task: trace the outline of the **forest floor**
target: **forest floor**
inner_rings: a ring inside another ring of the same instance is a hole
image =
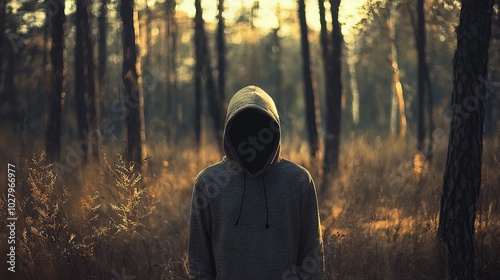
[[[220,156],[216,147],[204,147],[198,152],[190,147],[171,149],[167,143],[159,141],[148,150],[147,173],[143,176],[110,149],[101,153],[101,163],[77,166],[70,172],[58,176],[40,153],[16,154],[4,148],[13,143],[1,143],[0,155],[4,158],[14,158],[17,163],[17,214],[18,218],[16,251],[18,264],[14,279],[187,279],[187,244],[190,204],[194,178],[205,167],[220,161]],[[444,251],[436,240],[447,144],[437,144],[431,164],[422,160],[413,148],[413,141],[378,139],[371,142],[357,136],[342,145],[339,174],[324,193],[320,188],[320,159],[310,161],[305,145],[284,145],[283,156],[304,166],[310,170],[318,188],[328,279],[440,279]],[[483,175],[476,222],[476,273],[478,279],[500,279],[500,148],[498,140],[485,140],[483,159]],[[0,203],[2,220],[5,221],[7,206],[3,197]],[[7,234],[0,235],[0,249],[7,250]],[[1,276],[7,271],[3,260]],[[7,181],[2,171],[1,182]]]

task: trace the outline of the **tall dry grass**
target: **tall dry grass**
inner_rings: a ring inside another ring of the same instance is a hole
[[[206,147],[198,151],[191,148],[171,149],[167,143],[161,141],[149,148],[148,169],[147,174],[140,174],[118,154],[109,154],[103,150],[101,164],[88,164],[69,174],[57,176],[41,152],[30,156],[18,155],[20,181],[24,182],[19,196],[18,255],[18,270],[14,279],[187,279],[186,259],[189,212],[193,180],[203,168],[220,160],[216,147]],[[432,163],[421,162],[409,143],[401,140],[366,140],[362,137],[355,137],[343,145],[339,175],[319,197],[325,247],[328,279],[439,279],[441,260],[436,239],[436,233],[446,151],[445,144],[437,145]],[[498,142],[485,142],[482,188],[477,217],[477,274],[479,279],[499,279],[500,275],[500,167]],[[309,168],[319,187],[321,157],[314,161],[309,158],[304,144],[285,145],[283,156]],[[6,209],[2,203],[2,220]]]

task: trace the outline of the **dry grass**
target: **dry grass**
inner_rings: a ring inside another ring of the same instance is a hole
[[[186,258],[189,210],[193,180],[199,171],[219,160],[217,148],[207,147],[198,152],[193,149],[170,149],[168,145],[160,142],[149,149],[148,173],[143,175],[135,172],[130,164],[123,161],[120,155],[103,154],[101,165],[90,164],[58,179],[40,153],[28,157],[18,156],[23,165],[18,168],[25,186],[18,196],[24,198],[19,206],[21,221],[19,226],[18,265],[17,279],[126,279],[126,275],[139,279],[186,279]],[[319,196],[324,234],[328,279],[435,279],[439,278],[440,260],[435,239],[446,151],[445,145],[437,145],[432,164],[419,161],[408,142],[393,140],[378,140],[370,143],[361,136],[346,143],[342,150],[340,176],[333,181],[325,195]],[[500,272],[500,174],[500,150],[497,143],[487,142],[485,146],[482,189],[477,222],[477,276],[482,279],[498,279]],[[320,175],[319,161],[310,161],[304,145],[290,145],[283,150],[284,156],[305,166],[310,170],[318,184]],[[1,215],[5,218],[5,208],[2,203]]]

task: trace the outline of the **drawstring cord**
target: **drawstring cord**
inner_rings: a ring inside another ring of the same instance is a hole
[[[265,229],[267,229],[270,227],[269,222],[269,217],[268,219],[269,214],[267,197],[265,181],[265,173],[264,171],[262,178],[262,182],[264,190],[265,201],[266,209],[266,218]],[[237,226],[239,222],[241,215],[244,199],[246,188],[246,174],[247,173],[243,172],[244,186],[242,197],[240,205],[240,208],[237,220],[235,224],[235,226]]]
[[[265,175],[265,171],[263,174],[262,180],[264,191],[265,200],[266,206],[266,222],[265,227],[267,230],[270,226],[268,222],[269,222],[268,215],[269,213],[268,208],[268,204],[266,190],[265,179],[264,181]]]
[[[245,194],[246,186],[246,173],[244,172],[243,171],[244,187],[241,201],[240,206],[239,214],[236,222],[235,225],[236,226],[238,225],[240,217],[241,217],[242,208]]]

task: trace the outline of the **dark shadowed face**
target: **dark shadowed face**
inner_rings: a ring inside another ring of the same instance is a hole
[[[264,168],[270,159],[274,155],[279,142],[278,126],[272,118],[256,109],[248,108],[236,114],[231,120],[229,124],[228,136],[229,144],[233,147],[232,151],[233,155],[244,168],[254,175]]]

